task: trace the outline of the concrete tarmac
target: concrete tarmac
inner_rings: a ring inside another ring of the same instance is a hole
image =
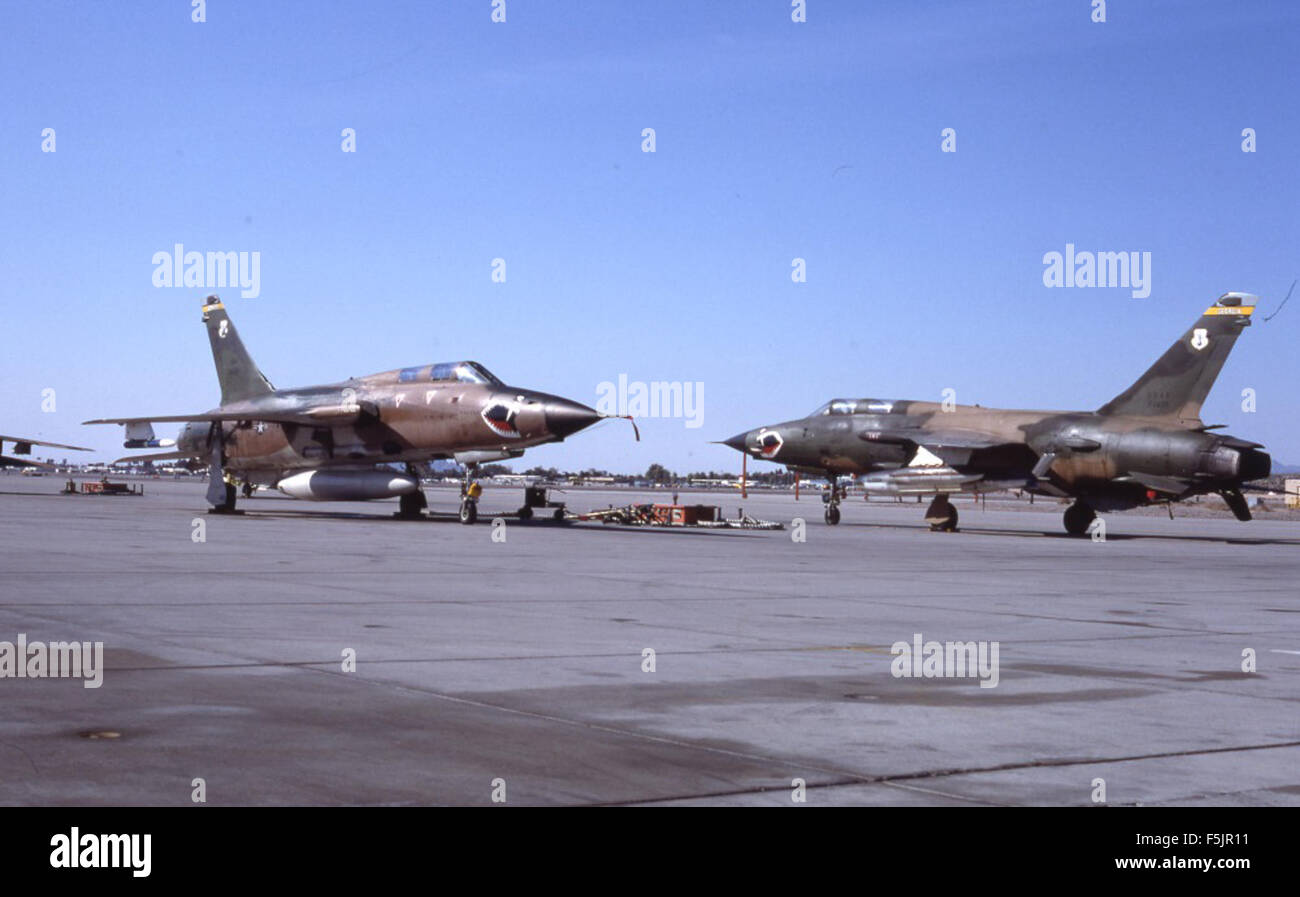
[[[146,481],[144,497],[58,496],[63,478],[0,476],[0,641],[103,641],[105,671],[99,689],[73,679],[0,677],[0,803],[38,805],[188,805],[200,778],[209,804],[489,804],[504,791],[506,804],[793,804],[799,779],[807,805],[1091,805],[1102,786],[1109,804],[1300,805],[1300,522],[1108,514],[1105,542],[1065,537],[1055,502],[1027,511],[981,510],[962,500],[960,533],[929,533],[920,505],[847,501],[841,526],[825,526],[817,497],[775,493],[681,496],[785,523],[786,531],[675,530],[508,522],[498,542],[490,518],[521,503],[521,490],[487,488],[477,526],[454,523],[455,491],[427,490],[438,520],[394,521],[395,501],[313,505],[266,493],[240,502],[243,516],[209,516],[200,481]],[[895,678],[891,645],[922,640],[998,643],[997,687],[982,688],[978,677]],[[577,510],[665,498],[663,494],[577,491],[557,496]],[[806,518],[806,541],[794,541],[793,517]],[[1256,672],[1243,672],[1243,652],[1253,653]]]

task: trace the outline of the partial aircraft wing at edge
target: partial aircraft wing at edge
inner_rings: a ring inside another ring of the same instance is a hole
[[[5,435],[0,435],[0,442],[12,442],[23,445],[31,445],[80,451],[94,451],[94,449],[84,447],[54,443],[28,438]]]
[[[43,462],[27,460],[9,456],[0,455],[0,467],[31,467],[52,468],[54,465]]]

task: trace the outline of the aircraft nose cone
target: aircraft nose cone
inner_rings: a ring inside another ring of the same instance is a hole
[[[593,409],[579,403],[563,399],[552,399],[545,405],[545,415],[547,430],[558,439],[563,439],[601,420],[601,415]]]
[[[738,451],[745,452],[747,447],[746,442],[748,435],[748,431],[736,435],[726,440],[722,441],[722,444],[726,445]]]

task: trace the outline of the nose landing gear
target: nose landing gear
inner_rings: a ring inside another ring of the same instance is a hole
[[[482,488],[480,484],[471,480],[477,467],[475,463],[466,463],[465,472],[461,487],[461,502],[459,512],[459,519],[462,524],[470,525],[475,523],[478,515],[477,508],[477,502],[482,492]]]
[[[826,523],[833,526],[839,524],[841,517],[841,513],[839,509],[839,504],[843,496],[843,491],[836,481],[835,474],[829,474],[830,486],[828,490],[822,494],[822,499],[825,505],[824,518]]]
[[[459,511],[459,519],[462,524],[471,525],[475,523],[477,519],[477,501],[473,498],[468,497],[463,499]],[[472,488],[478,488],[476,483]]]

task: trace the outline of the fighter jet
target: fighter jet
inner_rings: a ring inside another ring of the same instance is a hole
[[[0,467],[45,467],[50,466],[41,462],[29,460],[3,455],[3,443],[7,441],[15,443],[13,450],[13,455],[30,455],[32,445],[78,451],[94,451],[90,448],[46,442],[29,438],[0,435]]]
[[[1072,412],[992,409],[976,406],[906,400],[832,399],[804,418],[743,432],[723,443],[755,458],[776,462],[796,471],[826,475],[833,486],[823,494],[826,523],[838,524],[844,489],[836,484],[838,475],[858,477],[868,495],[934,495],[925,517],[934,530],[955,531],[959,515],[947,497],[953,493],[1015,489],[1041,495],[1075,499],[1063,516],[1067,533],[1086,534],[1098,512],[1180,501],[1199,494],[1219,493],[1239,521],[1252,518],[1241,489],[1246,483],[1269,476],[1272,462],[1259,443],[1210,432],[1224,425],[1202,423],[1200,409],[1240,333],[1250,324],[1258,297],[1231,291],[1220,297],[1134,384],[1096,410]]]
[[[125,425],[126,448],[168,448],[172,451],[119,460],[203,459],[211,470],[206,498],[216,512],[234,512],[238,484],[248,496],[255,486],[272,486],[295,498],[323,501],[369,500],[399,496],[399,515],[417,517],[428,504],[420,486],[421,465],[436,459],[454,459],[466,469],[459,515],[466,525],[476,521],[479,485],[470,481],[478,463],[520,457],[527,448],[560,441],[605,417],[581,403],[541,392],[506,385],[476,361],[462,361],[401,368],[328,385],[276,390],[253,362],[218,296],[209,296],[202,309],[221,390],[221,405],[205,413],[99,419],[85,423]],[[153,423],[182,422],[184,426],[175,440],[155,438]]]

